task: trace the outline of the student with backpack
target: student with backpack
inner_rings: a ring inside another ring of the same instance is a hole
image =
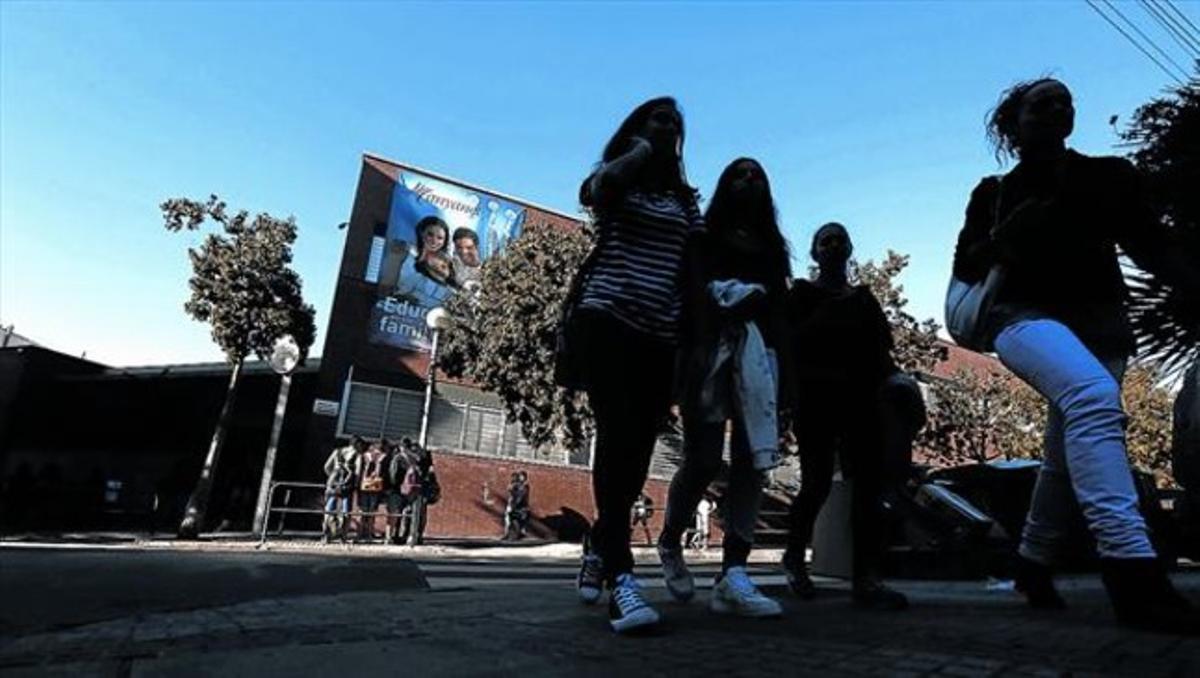
[[[354,436],[350,445],[335,449],[330,455],[324,465],[324,471],[327,479],[325,491],[325,511],[322,528],[323,541],[328,543],[335,534],[344,541],[345,537],[346,519],[350,511],[351,498],[355,487],[355,472],[359,457],[366,448],[366,443],[360,436]]]
[[[359,484],[357,498],[359,514],[359,538],[368,541],[373,538],[373,526],[375,515],[386,486],[387,455],[384,451],[389,444],[385,438],[372,444],[358,459],[358,470]]]
[[[401,445],[390,445],[387,467],[387,542],[394,545],[401,544],[401,534],[402,514],[411,503],[411,498],[404,490],[408,473],[416,464],[416,460],[411,457]]]

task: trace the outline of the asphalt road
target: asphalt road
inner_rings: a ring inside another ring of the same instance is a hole
[[[387,591],[427,587],[423,576],[414,562],[398,558],[365,558],[268,552],[258,553],[69,548],[60,547],[36,548],[8,546],[0,549],[0,634],[19,634],[36,630],[62,628],[138,614],[212,607],[256,600],[350,592]]]

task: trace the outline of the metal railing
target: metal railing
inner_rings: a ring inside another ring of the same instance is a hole
[[[380,511],[365,512],[356,508],[350,511],[327,511],[324,506],[326,485],[320,483],[273,481],[269,488],[266,515],[261,528],[259,546],[264,546],[268,539],[271,513],[279,515],[279,523],[276,535],[282,534],[285,520],[288,515],[334,516],[345,518],[356,517],[360,519],[368,516],[373,519],[381,515],[390,520],[409,521],[408,545],[418,545],[423,541],[425,502],[424,498],[418,498],[413,501],[400,512]],[[294,489],[319,491],[322,503],[322,508],[295,508],[290,506],[292,493]],[[275,506],[276,491],[282,487],[285,491],[283,506],[279,507]]]

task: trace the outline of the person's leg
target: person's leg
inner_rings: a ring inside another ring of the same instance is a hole
[[[618,322],[607,318],[607,324],[597,322],[593,342],[608,349],[602,360],[593,364],[588,399],[596,418],[596,447],[593,474],[593,486],[597,515],[591,534],[592,550],[602,558],[606,578],[610,584],[620,575],[633,572],[633,560],[630,544],[630,515],[633,504],[643,489],[655,443],[659,424],[668,411],[672,385],[673,351],[622,326],[610,327]]]
[[[336,511],[339,500],[336,495],[327,492],[325,496],[324,512],[322,523],[322,540],[327,543],[332,537],[335,518],[334,513]]]
[[[789,513],[789,529],[784,559],[787,569],[804,569],[807,549],[811,541],[815,521],[831,489],[834,464],[835,436],[827,421],[819,417],[804,417],[797,431],[801,477],[801,489],[793,500]]]
[[[1064,432],[1064,459],[1076,498],[1100,552],[1103,580],[1119,622],[1145,630],[1200,635],[1200,613],[1174,589],[1150,541],[1126,455],[1124,434],[1125,416],[1121,406],[1119,381],[1125,361],[1115,359],[1103,364],[1062,324],[1047,320],[1016,322],[1002,331],[994,342],[1003,362],[1061,412]]]
[[[725,505],[725,529],[723,541],[723,571],[733,567],[745,567],[753,544],[764,479],[763,474],[754,468],[753,452],[750,448],[744,427],[735,420],[731,435],[731,464],[728,496]]]
[[[842,456],[844,475],[852,480],[851,517],[853,552],[853,578],[857,580],[874,577],[878,572],[882,539],[881,524],[883,520],[882,510],[883,464],[881,439],[878,435],[878,420],[870,415],[870,410],[864,403],[856,410],[861,414],[851,423],[847,423],[843,438]]]
[[[1071,510],[1077,505],[1066,463],[1065,454],[1063,417],[1057,407],[1050,406],[1048,410],[1043,446],[1042,464],[1039,470],[1018,551],[1022,557],[1042,565],[1051,566],[1055,563],[1061,543],[1066,536]]]
[[[852,481],[851,523],[852,527],[853,561],[852,597],[856,605],[875,609],[900,610],[907,608],[907,598],[902,594],[885,586],[880,578],[880,563],[886,536],[884,528],[883,496],[887,478],[887,462],[884,456],[886,441],[883,435],[884,428],[873,395],[865,392],[858,404],[849,411],[850,418],[843,421],[843,467]]]
[[[1015,589],[1025,595],[1031,607],[1038,609],[1061,609],[1067,606],[1054,587],[1052,569],[1071,521],[1078,508],[1065,460],[1063,417],[1057,407],[1049,406],[1043,444],[1042,464],[1038,474],[1018,551],[1014,581]]]
[[[686,565],[681,544],[684,531],[693,523],[697,507],[704,493],[720,469],[725,426],[725,422],[707,422],[693,413],[684,412],[684,425],[683,463],[674,476],[670,486],[664,523],[658,542],[658,552],[668,590],[675,599],[681,601],[691,600],[695,592],[694,580]]]
[[[1005,365],[1049,401],[1050,406],[1061,414],[1063,430],[1063,459],[1077,500],[1102,556],[1112,558],[1155,558],[1145,522],[1138,509],[1138,500],[1126,454],[1124,432],[1126,420],[1120,397],[1120,384],[1109,369],[1089,351],[1067,327],[1053,320],[1034,320],[1014,323],[1001,332],[994,342],[998,355]],[[1036,539],[1054,541],[1053,530],[1062,524],[1049,507],[1039,509],[1043,522],[1032,528]],[[1036,555],[1041,544],[1022,541],[1022,550]],[[1038,532],[1042,525],[1048,525],[1047,532]]]
[[[764,473],[756,469],[749,438],[741,422],[735,420],[731,435],[731,463],[728,494],[724,506],[725,527],[724,531],[722,573],[713,590],[709,608],[715,612],[751,617],[777,616],[783,612],[778,602],[763,595],[754,584],[746,571],[746,565],[753,543],[764,477]]]
[[[679,549],[683,533],[694,521],[696,508],[709,485],[719,472],[721,465],[725,426],[725,422],[705,422],[699,417],[685,413],[683,455],[683,462],[672,479],[669,490],[664,523],[659,539],[659,545],[669,549]]]

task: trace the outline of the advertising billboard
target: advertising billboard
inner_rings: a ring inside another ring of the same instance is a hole
[[[459,291],[470,293],[480,285],[479,271],[483,261],[501,251],[507,243],[519,235],[526,218],[526,208],[501,197],[456,185],[404,168],[395,182],[385,233],[375,239],[365,275],[366,280],[375,284],[377,296],[370,318],[367,339],[372,344],[410,350],[429,350],[430,332],[424,323],[427,311],[444,303],[448,295]]]

